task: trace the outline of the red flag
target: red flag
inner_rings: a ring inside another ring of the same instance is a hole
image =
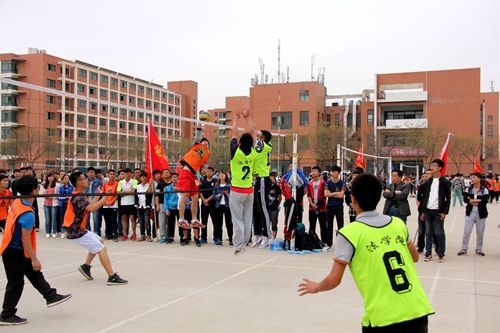
[[[482,174],[483,172],[483,171],[478,160],[476,159],[474,162],[473,172],[475,173],[478,172]]]
[[[442,169],[441,170],[441,175],[444,176],[446,171],[447,161],[448,153],[449,149],[449,145],[450,137],[452,134],[453,133],[449,132],[447,138],[447,139],[442,149],[441,153],[440,158],[444,163],[444,165]]]
[[[150,120],[148,128],[148,135],[146,145],[146,170],[149,179],[152,175],[152,171],[156,169],[161,170],[165,169],[169,169],[167,157],[153,126],[152,122]]]
[[[363,151],[364,145],[362,144],[360,149],[358,153],[358,155],[356,161],[354,165],[355,168],[358,167],[365,169],[365,165]]]

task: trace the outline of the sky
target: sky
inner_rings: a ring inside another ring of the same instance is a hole
[[[43,0],[0,0],[0,10],[3,29],[0,35],[0,53],[12,52],[24,55],[29,47],[45,49],[47,53],[69,59],[77,59],[166,86],[167,81],[193,80],[198,82],[198,109],[209,109],[224,106],[226,96],[249,95],[251,78],[260,73],[259,58],[263,60],[269,81],[276,82],[278,69],[278,39],[281,45],[281,71],[290,70],[290,81],[311,81],[311,57],[315,56],[313,75],[317,76],[319,67],[325,67],[325,84],[328,94],[353,94],[374,86],[374,74],[383,73],[481,67],[481,91],[490,91],[490,81],[494,81],[495,91],[500,89],[500,1],[494,0],[465,1],[461,0],[378,1],[368,0],[251,1],[193,0],[171,1],[133,0]]]

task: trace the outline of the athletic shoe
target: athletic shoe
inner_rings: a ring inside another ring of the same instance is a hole
[[[456,254],[459,256],[464,255],[468,252],[467,251],[462,249],[463,250],[461,250]]]
[[[109,277],[107,281],[107,285],[121,285],[128,284],[128,281],[123,279],[116,273],[113,274],[113,275]]]
[[[232,246],[230,247],[234,246],[233,242],[231,241],[229,241],[229,246]]]
[[[195,243],[197,247],[201,247],[202,245],[201,246],[201,241],[199,239],[195,239]]]
[[[179,219],[178,222],[178,226],[183,229],[191,229],[191,225],[184,219]]]
[[[165,238],[161,238],[159,241],[159,243],[163,244],[167,243],[167,240]]]
[[[122,241],[127,241],[128,239],[128,237],[126,236],[122,236]]]
[[[90,272],[91,267],[90,265],[84,264],[80,266],[79,265],[78,269],[81,274],[88,280],[93,280],[93,278],[91,275],[91,270]]]
[[[173,238],[169,238],[167,239],[166,240],[166,244],[170,244],[174,242],[174,239]]]
[[[49,300],[47,300],[47,307],[52,307],[59,304],[64,302],[71,298],[73,296],[70,294],[64,295],[56,294],[54,298]]]
[[[325,244],[325,246],[324,244],[321,250],[324,252],[327,252],[329,250],[329,246]]]
[[[207,239],[201,238],[200,240],[202,244],[207,244]]]
[[[445,261],[444,256],[438,256],[438,262],[440,263],[444,263]]]
[[[149,235],[147,238],[146,236],[146,241],[149,242],[153,242],[153,240]]]
[[[261,243],[259,245],[259,249],[261,249],[266,248],[269,244],[270,242],[268,237],[263,236],[262,239]]]
[[[195,219],[191,221],[191,227],[194,228],[205,228],[206,226],[199,221],[200,220]]]
[[[260,236],[256,236],[254,243],[250,246],[253,248],[254,248],[260,245],[261,241],[262,241],[262,237],[259,235]]]
[[[427,255],[424,257],[424,261],[427,262],[432,261],[432,256],[431,255]]]
[[[46,238],[50,238],[51,236],[52,235],[48,234],[47,233]]]
[[[9,326],[25,324],[28,322],[27,319],[19,317],[15,315],[13,315],[9,317],[0,317],[0,326]]]
[[[67,238],[66,237],[66,233],[62,233],[61,235],[61,239]]]
[[[134,233],[130,238],[131,241],[136,241],[137,239],[136,235]]]
[[[119,241],[117,237],[114,237],[113,240],[114,242],[118,242]]]
[[[188,240],[181,240],[180,242],[181,246],[185,246],[189,244],[191,242]]]
[[[246,251],[243,247],[242,249],[236,250],[234,252],[235,257],[237,255],[239,255],[245,252]]]
[[[136,240],[139,242],[141,242],[146,240],[146,236],[142,236]]]
[[[485,256],[485,253],[481,251],[476,250],[476,254],[481,256]]]
[[[52,234],[52,238],[57,238],[57,234]]]
[[[218,246],[222,246],[223,244],[224,243],[220,240],[216,240],[215,239],[214,244]]]

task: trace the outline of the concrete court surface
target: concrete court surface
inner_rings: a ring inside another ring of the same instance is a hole
[[[248,249],[246,253],[236,257],[226,241],[223,247],[208,244],[199,249],[193,245],[182,247],[178,244],[138,243],[129,241],[116,243],[106,240],[115,271],[130,282],[125,286],[106,286],[106,274],[96,259],[93,269],[94,281],[86,281],[75,268],[83,262],[86,252],[66,239],[47,239],[42,229],[38,236],[38,250],[46,279],[62,293],[73,293],[73,299],[48,310],[42,297],[27,282],[18,309],[18,315],[28,318],[28,324],[15,327],[0,327],[0,332],[56,332],[60,329],[70,333],[86,332],[355,332],[360,332],[360,322],[363,311],[362,300],[347,269],[342,283],[336,290],[315,295],[297,296],[297,287],[302,278],[322,279],[330,270],[332,262],[332,252],[304,255],[292,255],[282,252],[272,252],[267,249]],[[446,222],[447,254],[445,263],[419,261],[417,267],[426,292],[436,312],[429,320],[429,332],[499,332],[496,323],[500,315],[500,231],[497,227],[500,205],[490,204],[484,244],[485,258],[473,254],[475,247],[475,229],[472,234],[468,256],[457,257],[462,237],[464,208],[452,208]],[[410,231],[413,236],[416,229],[416,216],[412,215],[409,220]],[[0,289],[5,290],[5,273],[3,267],[0,271]],[[416,211],[413,197],[411,198],[412,212]],[[213,230],[209,227],[209,242]],[[284,223],[281,216],[280,229]]]

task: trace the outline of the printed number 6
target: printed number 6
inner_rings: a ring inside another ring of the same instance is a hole
[[[398,251],[391,251],[385,253],[383,257],[384,264],[391,284],[393,290],[398,293],[403,293],[411,291],[411,284],[407,276],[405,271],[402,267],[406,266],[405,265],[401,255]]]

